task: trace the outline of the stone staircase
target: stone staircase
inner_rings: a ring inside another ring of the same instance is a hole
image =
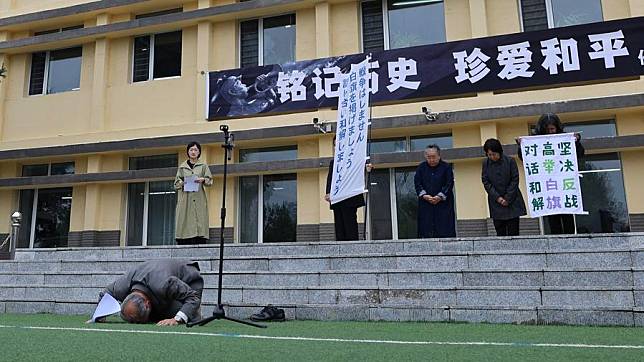
[[[545,323],[644,326],[644,233],[600,235],[498,238],[463,238],[447,240],[420,240],[262,244],[226,244],[222,298],[231,316],[246,318],[268,303],[283,307],[289,319],[344,320],[450,321],[506,323]],[[91,314],[100,290],[128,269],[145,260],[160,258],[187,258],[199,261],[206,287],[203,293],[203,313],[209,316],[216,302],[217,290],[218,248],[209,245],[192,247],[70,248],[34,250],[19,250],[13,261],[0,261],[0,313],[28,313]]]

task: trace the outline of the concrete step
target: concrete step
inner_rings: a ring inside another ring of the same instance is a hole
[[[450,239],[446,240],[426,239],[341,242],[310,242],[253,244],[225,244],[225,257],[282,255],[299,256],[325,255],[329,256],[342,255],[359,255],[405,253],[421,253],[448,252],[473,253],[491,251],[544,251],[622,249],[644,249],[644,233],[629,233],[625,234],[596,234],[592,235],[538,236],[467,238]],[[19,249],[16,255],[16,260],[68,260],[72,261],[91,260],[132,260],[156,258],[178,258],[217,259],[219,255],[219,248],[215,245],[202,245],[198,246],[182,246],[89,248]]]
[[[253,270],[258,271],[312,271],[345,270],[461,270],[469,268],[480,269],[513,269],[519,271],[529,269],[554,268],[592,268],[600,266],[604,268],[644,268],[644,249],[604,249],[600,250],[582,249],[584,250],[532,251],[519,250],[515,251],[445,252],[407,252],[379,254],[297,255],[234,256],[225,260],[225,271]],[[0,272],[15,272],[32,271],[53,272],[86,271],[96,272],[101,271],[124,272],[139,263],[150,259],[118,259],[86,260],[17,260],[0,262]],[[218,269],[218,260],[211,258],[192,258],[200,263],[201,270],[205,271]]]
[[[582,325],[607,325],[644,327],[644,307],[601,307],[587,308],[575,306],[509,306],[469,305],[432,307],[407,305],[387,306],[372,304],[361,304],[335,305],[310,303],[312,304],[274,304],[278,307],[283,308],[287,319],[292,320],[410,321],[511,323],[520,324],[559,324]],[[24,301],[18,302],[0,302],[0,313],[48,313],[81,315],[92,316],[96,303],[83,303]],[[225,303],[227,315],[235,318],[248,319],[250,315],[259,311],[266,304],[248,303]],[[202,316],[211,315],[216,303],[207,301],[202,304]]]
[[[227,245],[226,252],[223,301],[230,305],[232,316],[247,316],[268,304],[283,305],[291,318],[307,319],[485,321],[490,322],[642,325],[644,310],[644,234],[617,235],[499,238],[475,238],[451,240],[425,240]],[[88,314],[93,310],[100,290],[127,270],[146,260],[164,257],[182,257],[198,261],[207,284],[203,295],[204,311],[211,312],[217,295],[218,248],[210,246],[190,247],[122,248],[69,248],[49,250],[25,250],[18,252],[18,260],[0,262],[0,312],[42,312]]]
[[[314,304],[292,305],[277,304],[277,306],[284,309],[288,320],[335,320],[368,321],[413,321],[493,323],[596,325],[604,326],[609,325],[621,326],[644,327],[644,308],[579,308],[567,306],[484,306],[476,305],[452,307],[448,306],[435,308],[430,307],[404,306],[387,307],[379,305],[362,304],[342,305]],[[35,302],[0,302],[0,313],[47,313],[84,315],[91,316],[95,307],[95,303]],[[262,308],[264,304],[226,304],[227,316],[245,319]],[[216,304],[206,301],[202,306],[202,316],[210,316]]]
[[[223,287],[222,299],[228,303],[281,304],[290,304],[297,305],[314,303],[335,305],[368,304],[387,306],[404,306],[435,307],[469,305],[510,306],[572,306],[589,308],[602,307],[644,307],[644,288],[621,287],[533,287],[529,286],[513,287],[508,286],[498,287],[489,286],[479,287],[468,286],[456,287],[419,287],[411,288],[397,287],[340,287],[334,286],[314,287],[245,286],[243,287]],[[0,302],[44,302],[89,303],[96,301],[103,287],[62,285],[58,286],[25,286],[0,286]],[[215,302],[217,297],[217,288],[205,287],[203,293],[203,302]]]
[[[387,287],[420,287],[433,286],[448,287],[471,286],[587,286],[644,287],[644,269],[589,269],[585,270],[566,268],[568,269],[502,270],[484,270],[468,269],[455,271],[385,270],[324,271],[320,272],[309,271],[295,272],[237,271],[225,272],[223,277],[224,285],[242,287],[249,285],[278,286],[327,286],[350,287],[354,286]],[[48,285],[79,285],[101,287],[107,285],[119,277],[122,273],[114,272],[0,272],[0,285],[22,286],[26,287]],[[206,286],[216,287],[218,283],[218,276],[216,271],[202,271]]]

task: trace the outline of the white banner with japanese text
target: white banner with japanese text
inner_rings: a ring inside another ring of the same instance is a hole
[[[368,129],[370,120],[369,97],[369,67],[368,58],[358,64],[352,64],[349,73],[343,76],[339,87],[338,114],[332,183],[330,195],[331,203],[336,203],[365,192],[365,162],[367,158],[367,147]]]
[[[522,152],[528,198],[528,206],[532,218],[555,214],[584,214],[582,199],[582,194],[578,164],[576,153],[575,137],[572,133],[549,135],[521,137],[520,153]]]

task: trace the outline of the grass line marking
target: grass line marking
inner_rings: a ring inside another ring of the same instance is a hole
[[[298,341],[336,342],[343,343],[391,344],[396,345],[435,345],[458,346],[491,346],[514,347],[541,348],[567,348],[590,349],[644,349],[644,345],[611,345],[589,344],[544,343],[502,342],[470,341],[472,342],[428,341],[377,340],[371,339],[353,339],[331,338],[301,337],[279,336],[252,335],[219,333],[167,331],[156,331],[90,328],[60,327],[30,326],[4,325],[0,325],[0,328],[11,329],[46,330],[113,333],[148,334],[159,335],[176,335],[199,336],[256,339],[273,340]]]

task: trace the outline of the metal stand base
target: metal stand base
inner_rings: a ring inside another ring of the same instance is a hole
[[[267,326],[255,323],[250,321],[238,319],[226,316],[223,306],[219,306],[213,311],[213,315],[211,317],[205,318],[199,321],[188,323],[185,325],[188,327],[192,327],[196,325],[198,326],[202,326],[214,320],[222,319],[255,327],[260,328],[267,328]]]

